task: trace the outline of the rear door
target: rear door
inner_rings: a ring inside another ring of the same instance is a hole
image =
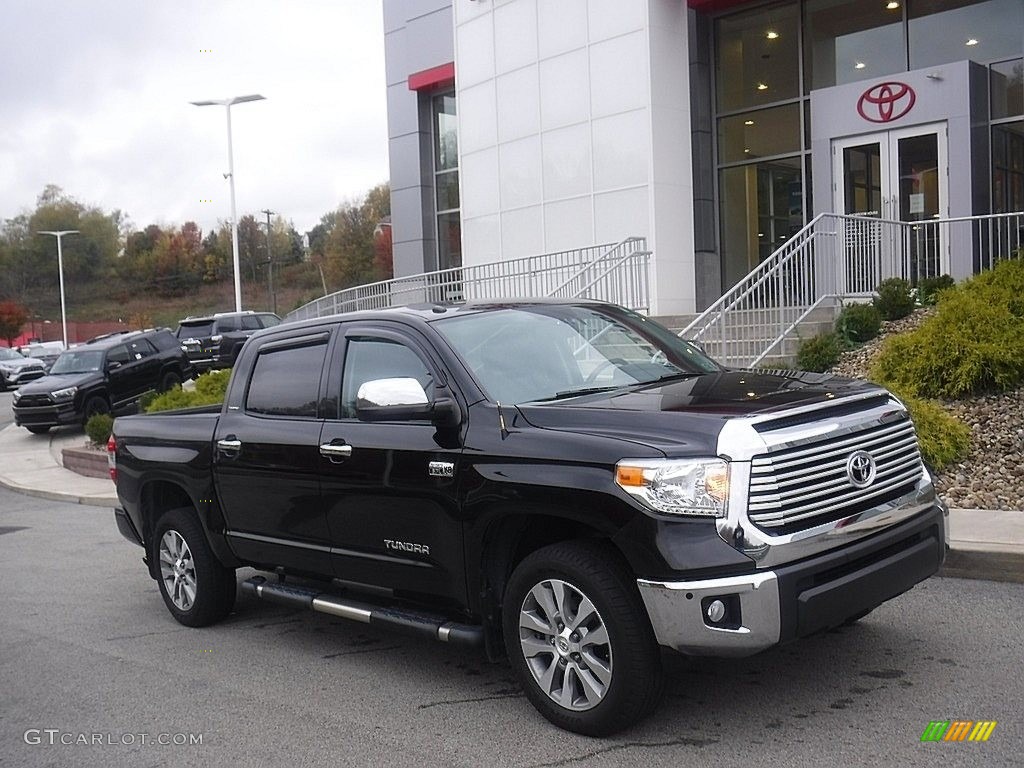
[[[127,346],[129,359],[128,367],[130,371],[129,378],[132,390],[130,396],[135,397],[150,389],[155,389],[159,384],[161,364],[157,350],[147,339],[139,338],[128,342]]]
[[[264,339],[252,357],[251,376],[244,388],[233,388],[215,434],[214,465],[216,487],[227,522],[229,539],[235,552],[245,560],[270,567],[282,566],[293,571],[330,575],[329,536],[320,496],[318,448],[322,426],[321,381],[330,339],[329,330],[286,339]]]
[[[342,325],[343,334],[330,361],[328,376],[328,400],[336,410],[325,419],[321,442],[328,450],[319,457],[324,509],[331,539],[335,574],[340,579],[441,598],[464,606],[466,598],[462,533],[456,494],[456,471],[461,452],[460,436],[442,431],[429,422],[359,422],[354,403],[361,384],[377,378],[416,377],[430,398],[447,378],[424,339],[396,324],[363,323]],[[340,456],[329,448],[348,446],[349,456]]]

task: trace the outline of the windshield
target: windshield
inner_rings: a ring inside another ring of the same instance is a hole
[[[13,350],[9,348],[0,348],[0,360],[22,360],[25,358]]]
[[[51,374],[65,374],[95,372],[101,370],[103,359],[103,352],[99,350],[89,350],[77,351],[73,350],[62,353],[53,365],[50,371]]]
[[[180,325],[177,331],[177,338],[182,339],[194,337],[198,338],[212,336],[213,324],[213,320],[198,323],[184,324]]]
[[[438,320],[434,324],[458,353],[493,400],[511,404],[565,398],[596,391],[606,391],[721,370],[718,365],[705,356],[699,349],[646,318],[617,308],[556,305],[537,305],[502,309]]]

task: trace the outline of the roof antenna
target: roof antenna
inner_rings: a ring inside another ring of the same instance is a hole
[[[505,421],[502,407],[500,401],[496,401],[498,413],[500,430],[502,439],[503,441],[510,434]]]

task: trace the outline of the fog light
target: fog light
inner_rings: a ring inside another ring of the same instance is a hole
[[[726,605],[720,600],[714,600],[707,606],[706,613],[709,620],[713,623],[718,623],[725,617],[726,611]]]

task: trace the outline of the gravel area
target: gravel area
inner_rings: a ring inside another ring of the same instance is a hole
[[[972,433],[972,444],[968,456],[962,461],[945,469],[937,478],[937,488],[950,507],[1007,510],[1024,510],[1024,387],[1014,391],[998,395],[983,395],[955,401],[940,401],[941,405],[954,416],[970,426]],[[933,310],[922,309],[899,321],[884,322],[879,337],[854,350],[843,354],[831,372],[839,375],[864,378],[885,337],[892,334],[916,328]]]

